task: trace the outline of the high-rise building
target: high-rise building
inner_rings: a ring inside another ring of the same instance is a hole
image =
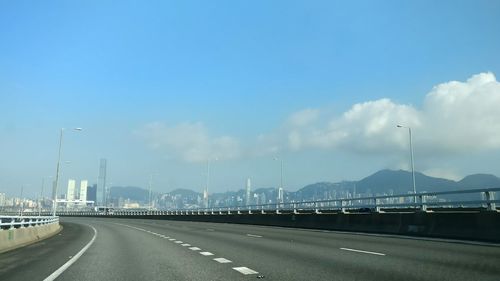
[[[102,206],[106,205],[106,172],[107,160],[103,158],[101,159],[100,160],[99,173],[97,187],[97,204],[95,205],[102,205]]]
[[[88,201],[94,201],[94,205],[97,205],[97,201],[96,203],[97,197],[97,184],[95,184],[91,186],[88,186],[87,190],[87,194],[86,196]]]
[[[75,189],[76,181],[72,179],[69,179],[68,182],[66,198],[67,201],[74,201],[75,199]],[[68,202],[67,205],[68,208],[73,207],[74,203],[72,203]]]
[[[250,178],[247,179],[246,188],[246,199],[245,203],[246,205],[250,205],[251,203],[251,182]]]
[[[4,207],[3,206],[5,205],[6,197],[5,193],[0,193],[0,206]]]
[[[85,201],[87,201],[87,197],[88,181],[86,180],[82,180],[80,184],[80,190],[79,199],[84,202],[84,206],[86,205]]]

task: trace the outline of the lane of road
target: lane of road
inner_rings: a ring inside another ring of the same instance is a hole
[[[62,218],[64,229],[61,235],[47,240],[40,245],[28,247],[0,255],[0,280],[42,280],[80,250],[92,237],[92,225],[98,233],[94,244],[56,280],[246,280],[260,278],[267,280],[500,280],[500,247],[493,245],[477,245],[369,235],[362,235],[324,231],[241,225],[157,220],[85,218]],[[52,260],[42,258],[53,255]],[[35,274],[39,277],[30,279]]]

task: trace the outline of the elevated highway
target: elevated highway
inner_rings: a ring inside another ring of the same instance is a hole
[[[49,280],[99,280],[253,280],[258,278],[268,280],[500,280],[500,247],[496,244],[379,235],[247,225],[142,219],[94,218],[65,217],[60,220],[64,228],[60,234],[36,244],[0,255],[0,280],[43,280],[50,276]]]

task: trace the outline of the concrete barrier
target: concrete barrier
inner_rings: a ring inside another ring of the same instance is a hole
[[[500,243],[500,213],[489,211],[481,212],[418,212],[396,213],[364,213],[308,214],[278,214],[272,213],[262,214],[258,213],[252,214],[178,215],[165,215],[109,216],[114,217],[146,219],[159,219],[189,221],[247,224],[317,229],[389,234],[455,239],[471,240]]]
[[[8,251],[31,244],[42,240],[50,237],[58,233],[62,228],[57,222],[49,224],[33,227],[16,228],[5,230],[0,230],[0,253]]]

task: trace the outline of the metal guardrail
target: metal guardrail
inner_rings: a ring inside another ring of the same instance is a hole
[[[495,192],[500,191],[500,188],[489,188],[485,189],[475,189],[455,191],[411,193],[409,194],[387,195],[377,196],[323,200],[292,202],[276,203],[252,205],[210,208],[178,209],[171,210],[121,209],[114,208],[106,212],[86,211],[70,211],[58,212],[59,215],[78,216],[101,216],[105,215],[112,216],[160,215],[188,215],[247,214],[260,213],[262,214],[273,213],[279,214],[284,212],[297,214],[307,212],[319,213],[326,212],[339,212],[343,213],[354,212],[413,211],[427,211],[429,207],[434,210],[443,209],[452,209],[477,208],[489,211],[497,211],[496,204],[500,203],[500,199],[495,199]],[[477,194],[477,200],[467,200],[461,199],[455,200],[443,199],[442,196],[456,196],[463,194]]]
[[[59,217],[49,216],[0,216],[0,231],[2,230],[19,228],[28,227],[35,227],[59,222]]]

